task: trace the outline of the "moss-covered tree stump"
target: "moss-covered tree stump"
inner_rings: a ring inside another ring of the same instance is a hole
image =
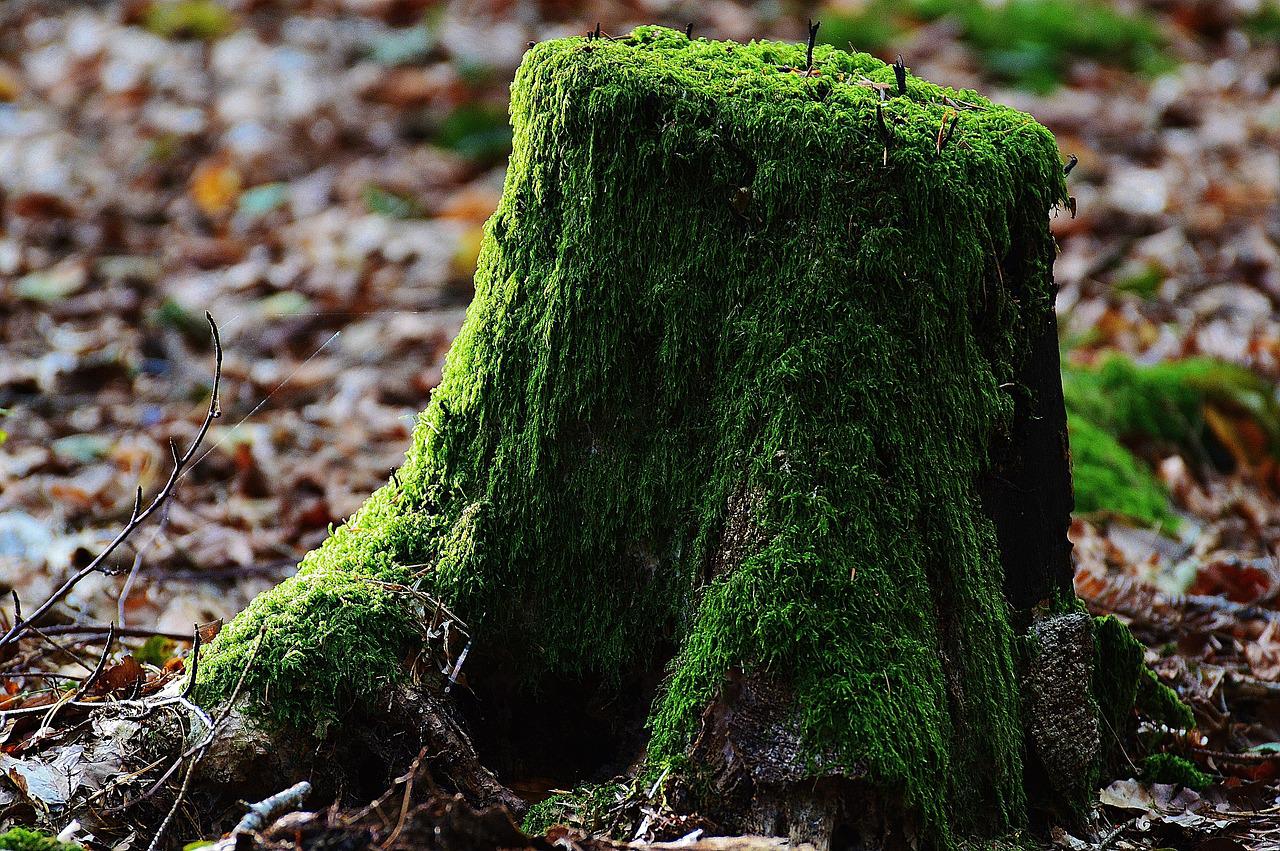
[[[208,703],[240,692],[276,723],[321,729],[374,702],[404,678],[434,611],[408,588],[428,593],[469,626],[468,686],[447,699],[475,730],[481,756],[505,773],[574,750],[582,772],[637,755],[631,735],[647,733],[646,765],[667,765],[690,777],[721,825],[876,844],[911,835],[939,847],[963,835],[994,835],[1024,824],[1037,750],[1025,744],[1056,725],[1027,725],[1041,687],[1022,692],[1019,661],[1057,652],[1028,632],[1039,611],[1071,612],[1068,527],[1070,492],[1053,307],[1051,209],[1065,194],[1055,139],[1027,115],[905,75],[869,56],[818,47],[808,70],[804,44],[715,42],[646,27],[622,39],[561,39],[531,48],[512,87],[514,147],[501,204],[487,226],[471,308],[401,470],[283,584],[259,598],[220,633],[199,668],[199,695]],[[1066,680],[1094,676],[1088,623],[1041,633],[1077,636]]]

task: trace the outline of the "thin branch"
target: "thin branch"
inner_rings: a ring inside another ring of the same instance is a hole
[[[190,698],[191,694],[195,687],[199,661],[199,654],[201,647],[201,631],[198,623],[194,628],[193,646],[190,654],[191,664],[190,677],[181,694],[185,698]]]
[[[82,681],[84,677],[41,670],[15,670],[11,671],[0,672],[0,679],[32,678],[57,679],[77,682]]]
[[[44,636],[57,635],[66,635],[79,636],[89,639],[100,638],[108,633],[109,627],[99,624],[72,624],[39,628],[31,627],[31,631]],[[144,638],[159,637],[182,642],[191,642],[191,635],[140,627],[117,627],[115,631],[118,637],[126,638]],[[65,648],[58,647],[58,649],[70,654]]]
[[[28,617],[15,622],[0,640],[0,648],[6,647],[22,637],[31,626],[42,618],[69,593],[85,577],[101,569],[118,547],[168,499],[185,467],[192,459],[215,419],[221,416],[219,393],[223,359],[223,351],[217,326],[210,314],[206,311],[206,318],[210,326],[215,350],[215,369],[212,393],[207,414],[193,442],[186,452],[180,455],[175,445],[171,443],[174,461],[174,466],[165,485],[146,508],[141,507],[141,488],[129,521],[100,554],[66,581]]]
[[[811,18],[808,21],[808,38],[806,56],[806,75],[812,71],[813,65],[813,54],[816,40],[816,36],[820,26],[820,22],[814,22]]]
[[[116,637],[116,626],[113,622],[109,628],[103,651],[93,672],[80,685],[71,699],[73,703],[79,701],[95,683],[106,668],[107,661]]]
[[[162,839],[167,829],[180,808],[190,784],[198,760],[193,760],[188,767],[181,785],[172,806],[161,823],[146,851],[155,851]]]
[[[301,781],[286,789],[250,806],[248,811],[230,832],[234,834],[260,831],[279,815],[299,809],[305,801],[306,797],[311,793],[312,787],[308,781]]]

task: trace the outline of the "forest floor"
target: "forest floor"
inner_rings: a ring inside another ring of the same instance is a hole
[[[142,660],[172,667],[194,625],[226,619],[283,576],[397,466],[467,307],[482,224],[498,202],[509,141],[506,89],[528,41],[658,21],[719,38],[803,38],[805,13],[823,22],[824,38],[906,60],[915,74],[959,88],[971,86],[1035,115],[1080,162],[1068,179],[1078,212],[1055,214],[1064,358],[1081,365],[1117,349],[1145,364],[1203,354],[1239,364],[1274,382],[1280,371],[1280,10],[1248,0],[1159,0],[1128,4],[1120,19],[1108,6],[1047,0],[1032,24],[973,0],[938,19],[931,3],[843,2],[797,10],[779,3],[413,1],[179,2],[0,2],[0,587],[32,606],[105,545],[129,518],[137,484],[154,493],[169,472],[171,439],[187,446],[202,421],[212,370],[204,311],[218,319],[226,356],[219,418],[158,522],[140,531],[104,571],[79,582],[60,608],[63,650],[7,660],[0,697],[50,688],[51,679],[12,676],[22,665],[81,680],[101,652],[102,625],[114,621],[134,631],[121,645]],[[1184,754],[1215,779],[1201,792],[1124,779],[1101,792],[1100,835],[1111,848],[1280,846],[1280,483],[1266,431],[1238,417],[1210,422],[1225,457],[1150,443],[1134,447],[1161,479],[1182,522],[1176,534],[1094,514],[1075,521],[1077,590],[1096,613],[1117,612],[1150,647],[1149,661],[1197,712],[1197,732],[1148,730],[1146,746]],[[1096,848],[1101,840],[1055,833],[1059,847]],[[0,812],[16,793],[0,786]]]

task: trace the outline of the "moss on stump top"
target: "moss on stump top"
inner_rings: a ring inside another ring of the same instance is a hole
[[[513,88],[512,112],[515,119],[565,121],[571,131],[573,118],[619,119],[628,125],[658,117],[654,109],[666,110],[666,120],[711,113],[724,124],[734,126],[743,141],[787,139],[800,144],[793,161],[798,166],[826,147],[824,159],[858,151],[850,163],[882,161],[886,139],[892,154],[917,161],[940,179],[963,177],[951,169],[964,162],[1005,161],[1023,151],[1026,162],[1010,167],[1009,174],[1029,167],[1037,185],[1056,200],[1063,187],[1055,143],[1049,133],[1025,113],[994,104],[974,91],[951,89],[905,74],[906,95],[900,94],[894,68],[867,54],[846,52],[824,44],[814,47],[812,68],[806,72],[806,45],[758,40],[747,44],[686,37],[683,33],[656,26],[638,28],[629,36],[613,39],[562,39],[539,43],[529,50]],[[560,115],[539,115],[526,110],[521,98],[537,98],[548,84],[577,97],[565,99]],[[958,123],[939,157],[938,141],[957,114]],[[719,127],[668,127],[681,133],[691,130],[715,134]],[[876,118],[876,104],[882,104],[883,126]],[[1002,137],[1022,131],[1027,136]]]
[[[570,672],[618,680],[676,651],[650,720],[650,758],[680,757],[693,739],[704,710],[733,670],[779,679],[792,694],[812,768],[863,778],[901,794],[939,845],[949,844],[953,829],[993,832],[1023,820],[1022,725],[1000,551],[977,486],[1021,405],[1017,373],[1053,315],[1049,210],[1065,193],[1055,140],[1027,115],[911,77],[899,96],[893,69],[871,57],[818,46],[809,74],[803,44],[698,41],[664,28],[640,28],[624,39],[559,39],[530,49],[512,87],[513,150],[501,204],[487,225],[472,305],[399,474],[302,564],[299,574],[261,597],[219,634],[199,672],[203,700],[230,694],[264,635],[243,686],[280,721],[323,722],[399,675],[401,655],[419,640],[415,617],[396,585],[421,587],[440,597],[473,628],[472,671],[499,666],[534,680]]]

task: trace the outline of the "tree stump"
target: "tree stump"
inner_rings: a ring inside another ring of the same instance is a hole
[[[503,776],[569,766],[581,776],[637,758],[697,777],[720,824],[867,848],[912,840],[943,848],[962,835],[994,835],[1026,823],[1029,762],[1019,650],[1036,611],[1073,612],[1067,537],[1071,496],[1053,304],[1051,210],[1066,194],[1054,137],[1025,114],[903,74],[865,54],[771,42],[735,45],[650,26],[622,38],[566,38],[531,47],[512,87],[513,152],[500,206],[488,223],[470,310],[400,471],[283,584],[263,595],[219,634],[199,668],[199,696],[209,703],[240,692],[275,722],[324,730],[409,677],[426,629],[465,625],[471,645],[455,696],[484,760]],[[458,641],[435,663],[441,684],[459,665]]]

